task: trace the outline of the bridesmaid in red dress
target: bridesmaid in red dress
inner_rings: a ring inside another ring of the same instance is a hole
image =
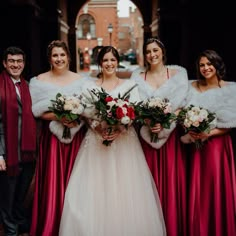
[[[65,121],[57,120],[56,115],[47,109],[51,104],[50,100],[55,98],[58,92],[66,95],[79,94],[84,79],[79,74],[69,71],[70,54],[67,45],[62,41],[52,41],[48,47],[48,58],[51,68],[51,70],[35,77],[30,80],[30,90],[32,98],[32,106],[33,114],[41,121],[41,125],[39,143],[39,156],[37,161],[34,198],[33,204],[32,223],[30,235],[35,236],[54,236],[58,235],[60,222],[63,206],[65,190],[68,182],[73,165],[85,132],[84,127],[80,128],[76,121],[70,124]],[[62,138],[62,133],[65,125],[69,127],[72,135],[71,139],[66,139]]]
[[[180,142],[179,135],[180,129],[173,123],[170,129],[162,129],[161,124],[156,124],[154,128],[151,129],[151,132],[158,133],[159,141],[156,143],[150,142],[150,128],[146,126],[143,126],[140,131],[140,139],[146,158],[148,164],[152,174],[158,190],[163,210],[167,233],[168,236],[186,236],[186,161],[183,147],[185,146]],[[187,94],[188,86],[188,79],[186,69],[177,65],[165,65],[166,61],[166,51],[162,42],[157,38],[150,38],[144,43],[143,50],[146,68],[136,70],[131,77],[138,84],[141,100],[145,100],[152,97],[168,98],[172,105],[173,111],[177,111],[181,106]]]
[[[201,53],[196,61],[197,75],[198,80],[190,81],[189,93],[187,99],[187,105],[191,104],[203,107],[216,114],[217,121],[216,128],[211,129],[210,133],[202,133],[198,134],[192,132],[180,138],[186,141],[187,135],[191,135],[192,140],[200,139],[205,140],[204,145],[201,149],[196,149],[194,143],[188,146],[190,147],[188,159],[190,163],[190,169],[189,173],[190,179],[188,197],[189,201],[188,212],[188,236],[226,236],[236,235],[236,187],[235,164],[232,142],[229,131],[236,126],[236,108],[235,104],[236,96],[236,82],[228,82],[224,80],[226,71],[224,63],[221,57],[213,50],[206,50]]]

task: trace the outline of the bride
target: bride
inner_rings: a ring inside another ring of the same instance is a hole
[[[62,217],[60,227],[59,236],[139,236],[162,236],[166,235],[165,226],[158,194],[145,159],[144,155],[137,136],[133,127],[125,131],[105,132],[101,130],[99,125],[95,126],[93,122],[84,139],[76,159],[66,192]],[[99,78],[95,80],[88,81],[84,89],[103,89],[112,96],[116,96],[121,95],[134,86],[135,82],[127,79],[120,79],[115,75],[119,60],[119,55],[116,49],[110,46],[107,46],[102,48],[98,56],[98,61],[101,71]],[[130,100],[135,101],[139,100],[138,90],[135,87],[130,93]],[[112,141],[111,146],[106,146],[101,142],[106,139]]]

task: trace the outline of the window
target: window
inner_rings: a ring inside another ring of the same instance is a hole
[[[77,28],[77,37],[81,39],[86,39],[88,33],[90,33],[91,37],[94,38],[96,37],[95,23],[94,19],[91,15],[87,14],[84,14],[79,17]]]

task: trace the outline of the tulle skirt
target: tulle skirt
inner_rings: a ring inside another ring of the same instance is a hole
[[[153,180],[145,160],[143,152],[134,129],[130,128],[129,130],[121,135],[109,146],[104,146],[99,136],[90,130],[87,133],[76,159],[66,192],[65,200],[59,234],[61,236],[141,236],[159,236],[166,235],[165,230],[165,226],[159,199]]]

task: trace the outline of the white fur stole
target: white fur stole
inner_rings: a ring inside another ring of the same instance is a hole
[[[85,122],[81,121],[80,125],[78,125],[75,127],[70,128],[71,136],[71,138],[66,138],[68,139],[62,138],[64,129],[65,126],[61,123],[57,121],[51,121],[49,125],[49,128],[52,133],[58,138],[60,142],[67,144],[71,143],[75,135],[80,129],[83,125],[84,123]]]
[[[158,134],[158,141],[156,142],[152,142],[150,141],[151,137],[150,136],[150,130],[148,126],[142,126],[140,132],[141,137],[151,146],[156,149],[159,149],[165,144],[169,137],[171,133],[175,128],[176,127],[176,123],[174,122],[173,121],[169,129],[167,129],[163,128]]]

